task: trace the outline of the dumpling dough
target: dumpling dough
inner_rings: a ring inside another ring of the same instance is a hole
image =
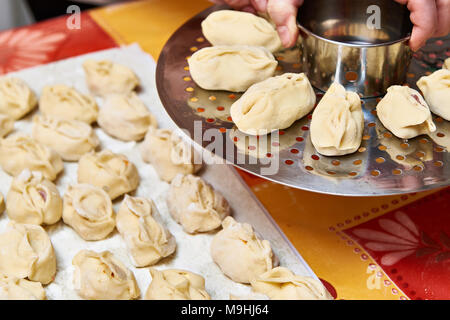
[[[196,158],[196,154],[191,146],[183,141],[182,138],[170,130],[166,129],[158,129],[150,128],[141,147],[141,154],[144,161],[153,165],[161,180],[169,182],[178,174],[192,174],[198,171],[201,167],[201,160]]]
[[[65,85],[55,85],[44,87],[39,103],[39,109],[44,114],[53,116],[67,120],[76,120],[85,122],[89,124],[94,122],[97,120],[98,112],[98,107],[94,98],[88,95],[82,94],[73,88]]]
[[[424,95],[424,97],[429,106],[430,110],[435,114],[441,117],[446,120],[450,121],[450,70],[445,69],[441,69],[428,76],[421,77],[417,83],[417,85]]]
[[[192,175],[184,175],[180,174],[175,177],[171,184],[167,198],[167,204],[172,217],[176,221],[182,225],[184,230],[189,233],[206,232],[219,228],[223,219],[230,214],[230,208],[228,203],[225,198],[202,179]]]
[[[33,125],[32,134],[33,138],[57,152],[65,161],[78,161],[83,155],[92,151],[99,145],[99,141],[94,131],[91,126],[84,122],[75,120],[65,120],[50,116],[38,116],[33,117]]]
[[[0,274],[0,300],[46,300],[46,295],[41,283],[15,277],[10,277]]]
[[[152,281],[149,286],[145,295],[145,300],[209,300],[211,299],[205,288],[205,281],[203,277],[197,274],[188,271],[175,269],[171,269],[160,271],[154,268],[149,268],[152,277]]]
[[[13,176],[16,176],[26,169],[33,171],[41,171],[44,177],[52,181],[56,179],[57,175],[63,170],[63,163],[61,157],[53,150],[41,144],[27,135],[21,134],[17,134],[0,140],[0,163],[4,171]]]
[[[17,120],[23,117],[36,107],[37,103],[37,99],[35,95],[27,85],[25,82],[20,79],[16,78],[0,78],[0,113],[5,114],[12,118],[12,119]]]
[[[72,263],[75,268],[73,278],[74,287],[80,297],[92,300],[126,300],[137,299],[140,295],[140,291],[138,287],[133,273],[109,251],[104,251],[99,253],[88,250],[82,250],[74,257]]]
[[[124,239],[131,254],[134,265],[138,267],[143,267],[155,264],[161,259],[170,255],[176,250],[176,242],[171,233],[155,220],[153,214],[157,213],[157,209],[153,202],[144,198],[131,197],[126,195],[124,200],[117,214],[116,220],[117,228]]]
[[[113,200],[118,197],[134,190],[138,187],[140,180],[137,169],[134,164],[130,162],[126,156],[121,154],[115,154],[108,150],[104,150],[98,153],[90,153],[85,155],[79,160],[78,175],[78,183],[88,183],[104,189]]]
[[[105,238],[115,229],[115,222],[113,209],[111,199],[103,189],[87,184],[78,184],[69,187],[64,196],[63,213],[63,221],[70,226],[85,240],[100,240]]]
[[[13,119],[9,117],[10,116],[4,114],[0,114],[0,138],[2,138],[9,134],[13,129],[14,127],[14,123]]]
[[[201,49],[196,52],[188,59],[189,69],[192,77],[196,84],[202,88],[208,90],[224,90],[238,92],[242,92],[248,89],[252,85],[258,82],[265,80],[273,75],[277,66],[277,62],[271,53],[266,49],[262,47],[240,46],[215,46]]]
[[[419,92],[406,86],[391,86],[387,91],[386,95],[378,104],[376,108],[377,114],[382,124],[396,136],[405,139],[410,139],[422,134],[428,134],[435,131],[436,127],[433,121],[429,108],[427,104]]]
[[[360,96],[353,92],[346,92],[344,87],[337,83],[333,83],[317,106],[313,113],[310,128],[311,140],[313,145],[320,154],[327,156],[335,156],[349,154],[355,152],[361,144],[364,126],[364,118],[361,106]]]
[[[226,217],[222,224],[223,229],[214,236],[211,245],[211,255],[213,260],[220,268],[224,274],[236,282],[243,283],[250,283],[251,279],[272,269],[278,263],[272,251],[269,241],[259,239],[250,225],[246,223],[238,223],[231,217]]]
[[[111,136],[124,141],[138,141],[143,139],[149,127],[157,128],[157,123],[156,119],[149,111],[145,105],[134,92],[127,94],[113,94],[106,97],[103,107],[100,110],[98,119],[98,123],[105,132]]]
[[[332,300],[331,296],[324,286],[318,281],[310,277],[301,276],[293,274],[289,269],[282,267],[277,267],[260,275],[251,281],[251,285],[254,291],[260,293],[267,295],[271,300]]]
[[[443,69],[446,69],[450,70],[450,58],[447,58],[444,62]]]
[[[27,278],[32,281],[37,281],[46,284],[52,282],[56,273],[56,257],[49,237],[43,228],[40,226],[28,224],[22,224],[14,222],[10,222],[5,232],[0,235],[0,273],[10,276],[20,278]]]
[[[9,218],[18,222],[23,223],[40,225],[45,224],[49,225],[58,222],[61,218],[62,214],[63,202],[57,189],[54,183],[44,178],[41,172],[31,172],[26,169],[20,175],[13,179],[10,189],[7,195],[7,213]]]
[[[125,94],[132,92],[139,84],[139,80],[133,71],[128,67],[106,60],[97,61],[97,60],[88,59],[82,64],[86,75],[86,81],[90,91],[94,94],[100,96],[105,96],[112,93]]]
[[[282,49],[282,44],[276,29],[265,19],[250,13],[231,10],[220,10],[212,13],[201,23],[202,31],[205,37],[213,46],[222,45],[241,45],[260,46],[265,48],[272,52]]]
[[[303,117],[313,110],[316,100],[316,96],[312,87],[308,79],[304,74],[286,73],[279,76],[269,78],[263,81],[253,85],[231,106],[231,116],[238,129],[244,133],[256,135],[261,134],[267,134],[273,131],[290,127],[295,121]]]

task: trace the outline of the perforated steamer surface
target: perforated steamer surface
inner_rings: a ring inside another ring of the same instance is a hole
[[[193,52],[210,45],[204,38],[201,31],[201,22],[212,11],[222,9],[219,5],[199,13],[177,30],[166,44],[159,58],[156,77],[159,96],[169,115],[180,128],[187,130],[191,137],[203,136],[208,129],[216,129],[222,138],[212,142],[207,133],[203,139],[195,139],[196,142],[209,149],[217,155],[226,159],[242,169],[273,181],[297,188],[323,193],[352,196],[384,195],[416,192],[450,185],[450,122],[437,117],[432,117],[438,129],[430,136],[422,136],[407,140],[398,139],[382,126],[376,115],[375,108],[379,99],[363,99],[363,107],[365,122],[363,141],[358,151],[351,155],[336,157],[324,157],[317,153],[311,143],[309,136],[309,129],[311,114],[293,124],[290,128],[268,137],[254,137],[245,135],[237,130],[231,120],[229,111],[232,104],[241,94],[231,92],[203,90],[194,83],[190,76],[187,59]],[[450,55],[449,39],[436,41],[436,50],[427,53],[428,48],[418,54],[411,64],[407,85],[416,88],[415,84],[420,76],[428,74],[441,66],[441,62]],[[302,72],[301,53],[298,48],[274,54],[279,62],[277,73],[292,72]],[[275,174],[264,174],[261,168],[278,167]],[[317,92],[317,103],[324,94]],[[275,165],[269,161],[278,161]]]

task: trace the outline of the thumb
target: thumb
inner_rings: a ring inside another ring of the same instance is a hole
[[[298,36],[299,32],[297,27],[296,20],[298,8],[303,2],[303,0],[268,0],[267,9],[269,15],[275,24],[281,40],[285,48],[292,47],[296,43]]]

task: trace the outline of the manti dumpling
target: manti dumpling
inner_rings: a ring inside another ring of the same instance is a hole
[[[378,104],[376,108],[377,114],[382,124],[396,136],[403,139],[410,139],[422,134],[428,134],[435,131],[436,127],[432,119],[429,107],[419,92],[406,86],[399,86],[395,85],[388,88],[387,93],[383,99]]]
[[[111,199],[104,190],[98,187],[87,184],[78,184],[69,187],[64,196],[63,211],[63,222],[70,226],[85,240],[100,240],[105,238],[115,229],[115,219]]]
[[[154,214],[157,213],[157,209],[153,201],[143,198],[133,197],[126,195],[117,214],[116,220],[117,228],[124,239],[132,258],[134,265],[138,267],[143,267],[155,264],[161,259],[170,255],[176,250],[176,243],[175,239],[170,232],[155,220]]]
[[[104,104],[100,110],[98,118],[98,123],[103,130],[112,137],[125,141],[138,141],[143,139],[149,127],[157,128],[157,123],[156,119],[149,111],[145,105],[134,92],[126,94],[111,94],[106,97]]]
[[[241,45],[260,46],[265,48],[272,52],[282,49],[282,44],[276,29],[265,19],[250,13],[231,10],[220,10],[212,13],[201,23],[203,35],[213,46],[222,45]]]
[[[4,233],[0,234],[0,273],[13,277],[22,278],[27,278],[32,281],[37,281],[43,284],[47,284],[53,281],[56,271],[56,258],[52,244],[49,237],[46,232],[41,226],[29,224],[21,224],[11,221]]]
[[[141,146],[141,154],[144,161],[153,165],[161,180],[169,182],[178,174],[192,174],[198,171],[201,167],[201,159],[197,159],[194,149],[188,144],[182,140],[182,138],[170,130],[166,129],[158,129],[150,128],[146,135],[145,139]]]
[[[443,68],[444,69],[450,70],[450,58],[448,58],[444,61]]]
[[[21,223],[41,225],[42,224],[50,225],[59,221],[62,215],[63,201],[54,183],[44,178],[41,172],[31,172],[26,168],[22,173],[13,179],[10,189],[7,195],[7,213],[9,218]]]
[[[100,142],[91,126],[85,122],[74,120],[66,120],[51,116],[38,115],[33,118],[33,125],[32,134],[33,138],[57,152],[65,161],[78,161],[83,155],[92,151],[98,146]]]
[[[256,292],[264,294],[273,300],[332,300],[331,296],[322,283],[317,280],[310,277],[295,275],[289,269],[282,267],[277,267],[258,276],[251,280],[252,289]]]
[[[46,295],[41,283],[18,278],[12,276],[12,277],[0,274],[0,300],[46,300]]]
[[[361,106],[360,96],[353,92],[347,92],[343,86],[337,83],[333,83],[330,87],[317,106],[313,113],[310,127],[311,141],[317,151],[321,154],[327,156],[336,156],[348,154],[355,152],[361,144],[364,126],[364,118]]]
[[[43,176],[51,181],[55,180],[58,175],[63,169],[63,162],[60,156],[53,150],[41,144],[27,135],[21,134],[16,134],[0,140],[0,163],[4,171],[13,176],[16,176],[26,169],[33,171],[38,171],[42,172]]]
[[[170,213],[174,220],[181,224],[184,230],[189,233],[206,232],[219,228],[223,219],[230,214],[230,208],[228,202],[220,193],[216,191],[202,179],[193,175],[184,175],[180,174],[175,177],[171,183],[167,199],[167,203]]]
[[[58,84],[60,85],[45,86],[42,92],[39,102],[39,109],[43,114],[58,117],[67,120],[76,120],[85,122],[89,124],[94,122],[97,120],[98,112],[98,107],[94,98],[89,95],[82,94],[75,89],[66,85]]]
[[[95,95],[100,96],[105,96],[113,93],[126,94],[132,92],[139,84],[139,80],[133,71],[129,68],[120,64],[107,60],[98,60],[88,59],[83,63],[83,67],[86,77],[86,81],[90,91]]]
[[[267,134],[273,131],[290,127],[295,121],[303,117],[313,110],[316,100],[316,96],[312,87],[308,79],[304,73],[297,74],[293,73],[286,73],[279,76],[269,78],[253,85],[231,106],[231,116],[233,121],[240,131],[248,134],[257,135]]]
[[[126,300],[137,299],[140,295],[140,291],[138,287],[133,273],[119,260],[109,251],[104,251],[99,253],[88,250],[82,250],[72,259],[72,264],[74,265],[73,284],[76,291],[81,298],[92,300]]]
[[[219,266],[223,273],[234,281],[245,284],[250,282],[251,279],[270,270],[278,263],[276,258],[272,251],[269,241],[259,239],[250,225],[246,223],[238,223],[231,217],[226,217],[222,224],[223,229],[214,236],[211,245],[211,255],[214,262]]]
[[[121,154],[115,154],[108,150],[103,150],[98,153],[90,153],[85,155],[79,160],[78,173],[78,183],[88,183],[104,189],[113,200],[118,197],[134,190],[138,187],[140,179],[137,169],[134,164],[130,162],[126,156]]]
[[[37,104],[37,99],[35,95],[32,90],[28,87],[26,83],[20,79],[16,78],[0,78],[0,114],[6,114],[11,118],[15,120],[21,119],[23,117],[35,108]]]
[[[436,114],[446,120],[450,121],[450,70],[442,69],[435,72],[428,76],[421,77],[417,83],[417,85],[422,92],[427,103],[432,113]]]
[[[14,127],[14,120],[9,116],[5,114],[0,114],[0,138],[2,138],[9,134],[13,129]]]
[[[192,55],[188,60],[190,73],[196,84],[202,88],[208,90],[224,90],[238,92],[242,92],[248,89],[251,85],[271,77],[274,73],[277,66],[277,62],[271,53],[266,49],[262,47],[242,46],[221,46],[207,47],[199,50]]]
[[[149,268],[152,280],[147,290],[145,296],[145,300],[209,300],[211,299],[205,288],[205,281],[203,277],[197,274],[188,271],[175,269],[171,269],[160,271],[154,268]]]

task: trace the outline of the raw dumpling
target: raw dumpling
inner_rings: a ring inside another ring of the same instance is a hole
[[[250,225],[246,223],[238,223],[231,217],[226,217],[222,224],[223,229],[214,236],[211,245],[211,255],[213,260],[220,268],[224,274],[236,282],[243,283],[250,283],[251,279],[272,269],[278,263],[272,251],[269,241],[259,239]]]
[[[206,232],[219,228],[223,219],[230,214],[230,208],[228,203],[225,198],[202,179],[192,175],[185,175],[179,174],[172,181],[167,198],[167,204],[172,217],[176,221],[182,225],[184,230],[189,233]]]
[[[410,139],[422,134],[428,134],[435,131],[436,127],[433,121],[429,108],[427,104],[419,92],[406,86],[391,86],[388,90],[386,95],[378,104],[376,108],[377,114],[382,124],[396,136],[405,139]]]
[[[0,113],[8,115],[11,119],[17,120],[23,117],[36,107],[37,103],[37,99],[35,95],[27,85],[25,82],[20,79],[16,78],[0,78]]]
[[[0,235],[0,273],[13,277],[22,278],[27,278],[32,281],[37,281],[43,284],[47,284],[53,281],[56,271],[56,257],[49,237],[43,228],[40,226],[29,224],[22,224],[14,222],[10,222],[5,232]]]
[[[86,80],[90,91],[94,94],[100,96],[105,96],[112,93],[125,94],[132,92],[139,84],[139,80],[133,71],[128,67],[106,60],[97,61],[97,60],[88,59],[82,64],[86,75]]]
[[[0,140],[0,163],[4,171],[13,176],[16,176],[26,169],[33,171],[41,171],[44,177],[52,181],[56,179],[57,175],[63,170],[63,163],[61,157],[53,150],[41,144],[27,135],[17,134]]]
[[[175,239],[170,232],[157,222],[153,216],[158,211],[153,201],[143,198],[131,197],[126,195],[124,200],[117,214],[116,220],[117,228],[124,239],[131,254],[134,265],[138,267],[143,267],[155,264],[161,259],[170,255],[175,251],[176,247]]]
[[[152,277],[152,281],[149,286],[145,295],[145,300],[209,300],[211,299],[205,288],[205,281],[203,277],[197,274],[183,270],[171,269],[160,271],[154,268],[149,268]]]
[[[64,85],[53,85],[44,87],[39,103],[39,109],[43,114],[58,117],[67,120],[76,120],[85,122],[89,124],[94,122],[97,120],[98,112],[98,107],[94,98],[88,95],[83,95],[74,88]]]
[[[252,85],[258,82],[265,80],[273,75],[277,66],[277,62],[271,53],[266,49],[261,47],[241,46],[216,46],[201,49],[194,53],[188,60],[190,73],[196,84],[202,88],[208,90],[225,90],[229,91],[242,92],[246,90]]]
[[[293,274],[289,269],[282,267],[277,267],[262,274],[251,280],[251,285],[254,291],[260,293],[267,295],[271,300],[332,300],[331,296],[322,283],[317,280],[310,277],[301,276]]]
[[[450,121],[450,70],[445,69],[441,69],[428,76],[421,77],[417,83],[417,85],[422,92],[426,101],[429,104],[430,111],[446,120]]]
[[[355,152],[361,144],[364,126],[364,118],[362,110],[360,97],[355,92],[347,92],[343,86],[337,83],[333,83],[317,106],[313,113],[310,128],[311,140],[313,145],[320,154],[327,156],[335,156],[349,154]]]
[[[450,70],[450,58],[447,58],[444,62],[443,69],[445,69]]]
[[[46,295],[41,283],[15,277],[11,277],[0,274],[0,300],[46,300]]]
[[[78,184],[73,186],[69,186],[64,196],[63,213],[63,221],[70,226],[85,240],[100,240],[105,238],[115,229],[115,222],[113,209],[111,199],[103,189],[87,184]]]
[[[84,122],[75,120],[68,120],[60,119],[55,117],[42,115],[42,116],[37,115],[33,119],[33,125],[32,134],[33,138],[57,152],[65,161],[78,161],[83,155],[92,151],[99,145],[99,141],[94,131],[90,125]]]
[[[113,94],[106,97],[104,105],[100,110],[98,119],[98,123],[105,132],[111,136],[124,141],[138,141],[143,139],[149,127],[157,128],[157,122],[155,117],[150,113],[145,105],[134,92],[126,94]]]
[[[90,153],[85,155],[79,160],[78,175],[78,183],[88,183],[104,189],[113,200],[118,197],[124,194],[135,190],[139,184],[140,180],[137,169],[134,164],[130,162],[126,156],[121,154],[115,154],[108,150],[104,150],[98,153]]]
[[[7,115],[3,114],[0,114],[0,138],[2,138],[9,134],[13,129],[14,127],[14,120]]]
[[[275,28],[265,19],[250,13],[231,10],[220,10],[212,13],[201,23],[202,31],[205,37],[213,46],[222,45],[247,45],[264,47],[272,52],[282,49],[281,41]]]
[[[88,250],[82,250],[74,257],[72,263],[75,268],[73,278],[74,287],[80,297],[92,300],[126,300],[137,299],[140,295],[140,291],[135,279],[134,275],[122,262],[115,258],[111,252],[105,251],[99,253]]]
[[[5,205],[3,196],[0,192],[0,214],[4,212],[3,211],[5,210]]]
[[[40,225],[44,224],[48,225],[56,223],[60,220],[62,215],[63,201],[54,183],[44,178],[41,172],[32,172],[26,169],[12,181],[10,189],[7,195],[7,213],[9,218],[18,222],[23,223]]]
[[[256,135],[267,134],[273,131],[290,127],[295,121],[303,117],[313,110],[316,100],[316,96],[312,87],[308,79],[304,74],[286,73],[279,76],[269,78],[253,85],[231,106],[231,116],[238,129],[244,133]]]
[[[158,129],[150,128],[141,147],[141,154],[144,161],[152,164],[161,179],[168,182],[172,181],[177,174],[192,174],[198,171],[201,167],[201,159],[197,159],[196,154],[191,146],[183,141],[180,136],[167,129]]]

